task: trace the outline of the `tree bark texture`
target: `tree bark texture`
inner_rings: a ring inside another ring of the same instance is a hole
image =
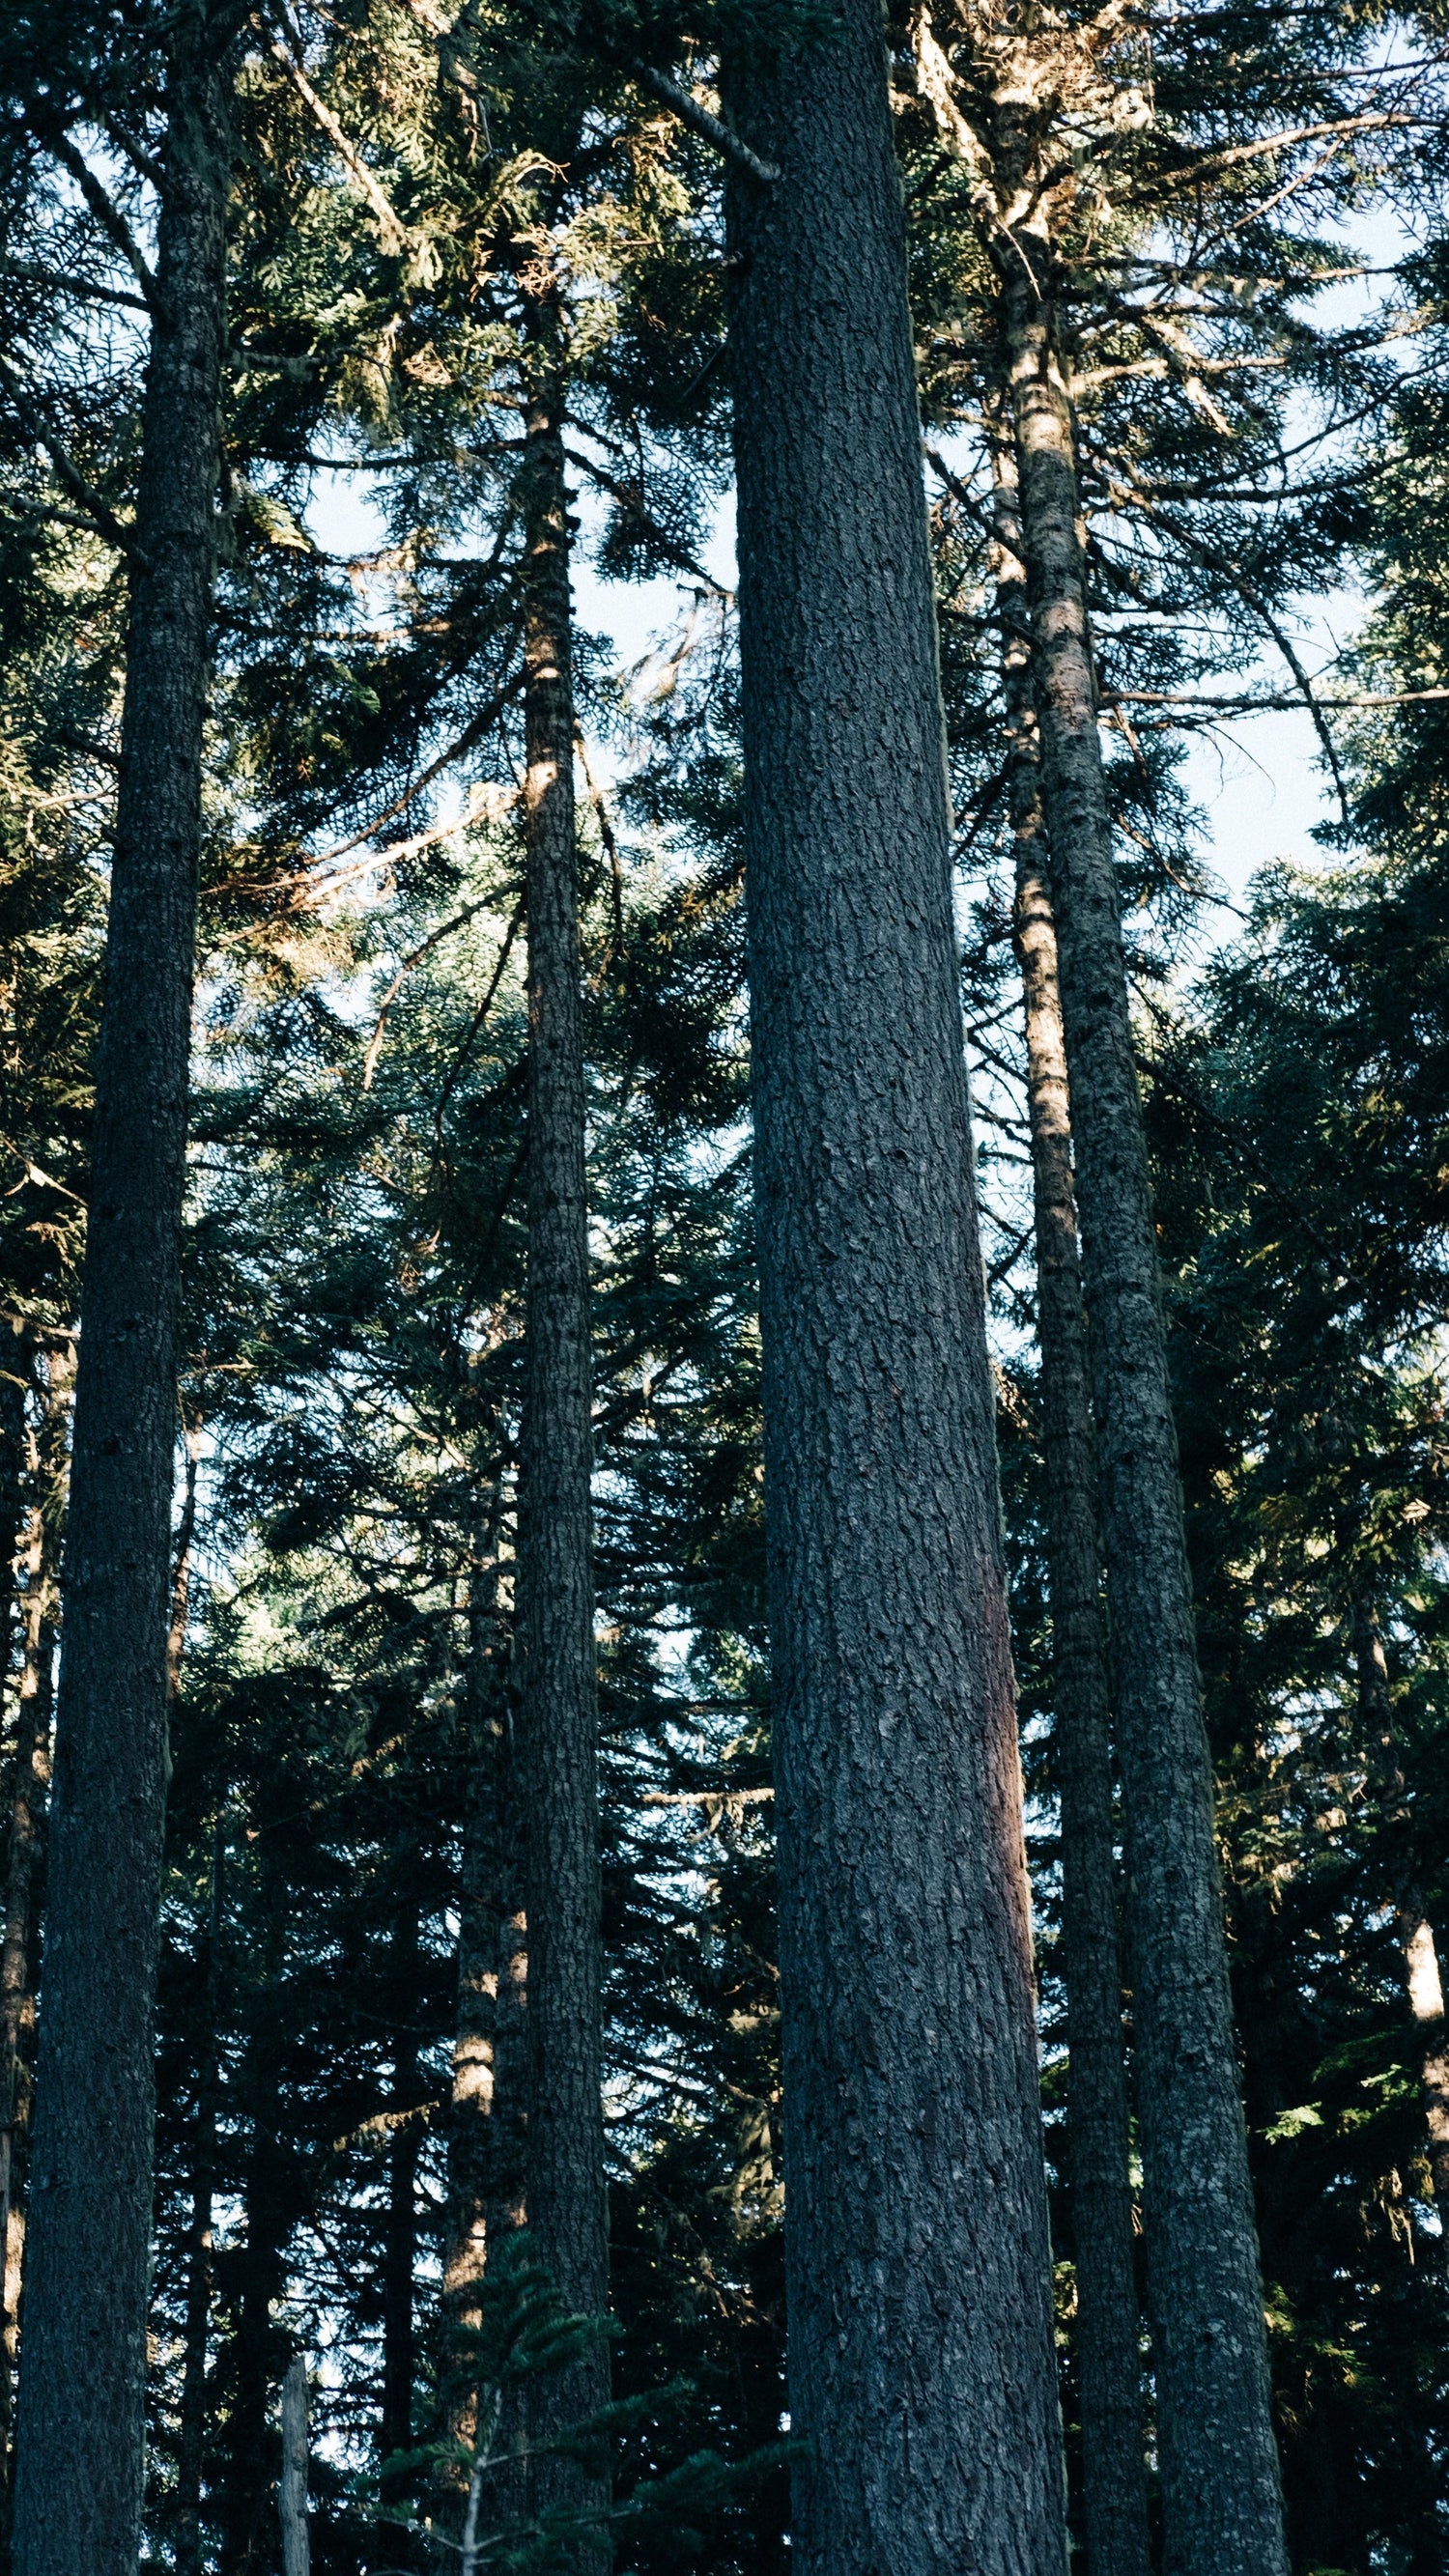
[[[525,626],[528,1212],[525,1387],[517,1574],[520,1658],[519,1765],[526,1833],[527,2013],[529,2060],[527,2215],[537,2249],[571,2308],[598,2315],[607,2307],[608,2280],[601,2088],[601,1956],[596,1677],[592,1573],[592,1370],[585,1160],[586,1119],[574,792],[568,504],[562,438],[562,384],[539,345],[537,378],[529,390],[524,476]],[[553,2420],[587,2412],[606,2392],[602,2354],[544,2384],[538,2401]]]
[[[1286,2563],[1253,2205],[1238,2084],[1214,1830],[1212,1773],[1203,1720],[1147,1165],[1089,644],[1071,412],[1042,281],[1049,276],[1050,244],[1033,234],[1007,239],[1000,252],[1034,643],[1034,672],[1074,1141],[1123,1796],[1149,2299],[1155,2349],[1167,2576],[1279,2576]]]
[[[68,1534],[49,1883],[45,2004],[39,2054],[15,2512],[16,2576],[134,2576],[141,2512],[154,2103],[152,2036],[165,1780],[167,1619],[176,1410],[176,1337],[200,808],[200,760],[209,637],[224,301],[225,153],[220,62],[204,14],[175,27],[159,238],[159,284],[145,399],[103,1014],[98,1065]]]
[[[1393,1852],[1392,1897],[1403,1960],[1406,1994],[1415,2025],[1429,2160],[1436,2200],[1445,2224],[1449,2228],[1449,2041],[1446,2037],[1445,2001],[1434,1929],[1425,1911],[1410,1840],[1411,1825],[1381,1628],[1373,1602],[1361,1598],[1353,1606],[1352,1629],[1366,1761]]]
[[[814,2576],[1061,2576],[1065,2542],[1034,2025],[1033,1967],[951,880],[943,729],[906,285],[904,218],[893,156],[882,27],[874,0],[844,0],[837,25],[805,57],[735,75],[735,121],[779,183],[732,177],[733,338],[757,1213],[765,1367],[766,1481],[781,1911],[789,2373],[793,2429],[812,2446],[795,2479],[791,2561]]]
[[[1135,2267],[1115,1857],[1108,1642],[1096,1500],[1096,1472],[1071,1149],[1070,1108],[1039,762],[1014,454],[1004,438],[994,444],[995,588],[1002,621],[1009,808],[1015,856],[1014,933],[1023,986],[1038,1297],[1038,1333],[1062,1879],[1062,1940],[1069,2054],[1067,2115],[1087,2562],[1093,2576],[1150,2576],[1139,2314]]]

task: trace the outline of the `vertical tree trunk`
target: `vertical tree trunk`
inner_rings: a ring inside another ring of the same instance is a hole
[[[205,2028],[198,2084],[191,2180],[192,2210],[188,2244],[183,2376],[177,2472],[175,2576],[201,2576],[201,2505],[205,2452],[207,2372],[213,2286],[213,2200],[215,2191],[220,2078],[221,1922],[224,1861],[223,1829],[218,1821],[214,1836],[206,1965]]]
[[[26,1341],[17,1325],[8,1340],[0,1333],[0,1583],[4,1586],[3,1609],[0,1613],[0,1694],[7,1690],[14,1660],[14,1641],[18,1623],[15,1575],[23,1521],[23,1493],[26,1440],[25,1396],[31,1379]]]
[[[154,2104],[152,2037],[165,1776],[165,1678],[176,1394],[176,1336],[200,807],[200,755],[209,633],[223,316],[226,168],[221,77],[213,34],[201,9],[175,24],[159,242],[159,285],[146,393],[95,1123],[65,1578],[65,1643],[58,1712],[44,2015],[40,2046],[15,2509],[16,2576],[134,2576],[141,2511]]]
[[[1031,593],[1037,705],[1074,1140],[1123,1793],[1149,2292],[1154,2339],[1168,2576],[1279,2576],[1286,2563],[1255,2226],[1239,2095],[1213,1822],[1213,1783],[1202,1712],[1147,1168],[1087,625],[1072,423],[1041,282],[1050,275],[1050,245],[1036,234],[1002,243],[1000,254],[1019,462],[1023,544]]]
[[[1420,2080],[1434,2193],[1445,2225],[1449,2228],[1449,2044],[1446,2040],[1445,2000],[1433,1927],[1426,1915],[1409,1840],[1410,1819],[1394,1721],[1386,1655],[1374,1604],[1361,1599],[1353,1605],[1352,1627],[1365,1755],[1393,1852],[1393,1900],[1405,1971],[1405,1985],[1420,2053]]]
[[[470,1587],[468,1656],[464,1679],[467,1773],[459,1928],[458,2000],[448,2138],[448,2214],[442,2283],[444,2323],[476,2328],[486,2256],[498,2236],[523,2221],[525,2045],[522,1902],[517,1885],[518,1822],[510,1792],[511,1763],[498,1609],[500,1484],[492,1484],[479,1511]],[[471,2435],[474,2407],[464,2398],[454,2412],[453,2431]]]
[[[414,2380],[416,2373],[414,2278],[417,2249],[417,2174],[422,2133],[417,2114],[419,2081],[418,2052],[406,2025],[415,2003],[419,1948],[419,1924],[416,1905],[403,1908],[393,1942],[394,2011],[399,2033],[394,2047],[393,2108],[399,2119],[391,2134],[388,2153],[388,2191],[384,2230],[383,2291],[383,2381],[379,2451],[383,2462],[411,2447]],[[384,2532],[384,2563],[398,2559],[400,2534]],[[396,2500],[395,2482],[384,2479],[384,2501]]]
[[[290,2363],[283,2382],[281,2406],[282,2466],[277,2496],[283,2548],[284,2576],[310,2576],[310,2544],[307,2503],[309,2456],[308,2427],[308,2393],[306,2363],[300,2354]]]
[[[293,2217],[287,2190],[295,2178],[281,2173],[277,2143],[267,2124],[276,2077],[277,2055],[270,2038],[255,2046],[246,2081],[255,2127],[245,2189],[246,2241],[244,2256],[228,2256],[229,2282],[239,2315],[229,2351],[218,2355],[217,2374],[224,2379],[219,2408],[223,2431],[217,2519],[220,2525],[219,2576],[256,2576],[264,2531],[269,2528],[276,2453],[267,2415],[287,2339],[275,2316],[286,2286],[285,2252]]]
[[[3,2261],[3,2315],[0,2319],[0,2459],[8,2463],[19,2337],[19,2312],[23,2270],[24,2218],[21,2194],[30,2103],[30,2074],[24,2058],[34,2020],[35,1880],[50,1782],[58,1570],[63,1522],[69,1402],[73,1372],[69,1358],[53,1351],[48,1364],[43,1422],[35,1456],[34,1499],[25,1553],[22,1658],[19,1682],[3,1936],[0,1940],[0,2257]]]
[[[1065,2556],[1027,1889],[951,879],[943,735],[899,187],[894,163],[881,21],[873,0],[842,0],[838,25],[803,57],[736,75],[737,122],[779,180],[732,179],[733,344],[757,1209],[765,1367],[766,1483],[780,1876],[790,2406],[812,2453],[796,2474],[791,2561],[808,2576],[1060,2576]]]
[[[1070,1110],[1037,744],[1014,454],[1004,440],[995,441],[996,595],[1002,618],[1010,813],[1015,853],[1015,939],[1023,983],[1038,1292],[1038,1330],[1062,1864],[1062,1929],[1069,2052],[1067,2109],[1087,2557],[1092,2576],[1149,2576],[1140,2328],[1134,2257],[1114,1848],[1108,1647],[1095,1493],[1095,1465],[1071,1150]]]
[[[519,1778],[527,1829],[528,2221],[539,2252],[571,2308],[598,2315],[607,2307],[608,2281],[601,2091],[601,1950],[597,1791],[597,1720],[592,1578],[590,1297],[585,1164],[585,1098],[574,797],[568,506],[562,440],[563,388],[551,362],[546,316],[534,345],[539,373],[529,388],[524,476],[528,1010],[528,1222],[525,1389],[517,1578],[521,1659]],[[540,2401],[554,2418],[585,2412],[605,2393],[603,2354],[543,2385]]]

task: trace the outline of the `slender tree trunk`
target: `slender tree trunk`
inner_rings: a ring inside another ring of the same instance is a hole
[[[585,1098],[574,797],[568,506],[562,439],[563,387],[549,360],[546,318],[535,345],[539,375],[529,391],[524,469],[528,995],[528,1225],[525,1398],[517,1580],[521,1655],[520,1780],[527,1830],[528,2224],[569,2307],[598,2315],[607,2307],[608,2277],[601,2090],[601,1958],[596,1686],[592,1580],[590,1295],[585,1162]],[[603,2353],[541,2385],[539,2402],[552,2419],[584,2413],[607,2393]]]
[[[906,285],[904,220],[893,154],[882,25],[874,0],[842,0],[838,25],[804,57],[736,74],[738,124],[779,180],[732,179],[733,361],[739,528],[747,876],[780,1891],[790,2395],[793,2425],[812,2447],[796,2474],[791,2557],[808,2576],[1060,2576],[1065,2554],[1027,1889],[951,878],[943,729]]]
[[[398,2122],[391,2134],[388,2153],[388,2192],[385,2216],[382,2293],[383,2315],[383,2381],[379,2447],[382,2462],[411,2448],[416,2357],[414,2279],[417,2251],[417,2175],[422,2132],[416,2115],[419,2089],[418,2051],[406,2025],[415,2008],[419,1949],[419,1917],[415,1904],[402,1910],[393,1943],[394,2011],[398,2026],[392,2082],[393,2106]],[[395,2565],[406,2550],[402,2535],[383,2527],[380,2564]],[[396,2502],[399,2493],[395,2480],[383,2478],[383,2501]]]
[[[1149,2293],[1154,2342],[1168,2576],[1279,2576],[1286,2563],[1254,2214],[1239,2093],[1214,1832],[1212,1775],[1202,1711],[1149,1186],[1088,634],[1071,415],[1042,284],[1050,275],[1050,244],[1035,234],[1002,244],[1001,261],[1034,639],[1035,681],[1075,1153],[1123,1794]]]
[[[1023,983],[1038,1292],[1038,1320],[1062,1868],[1062,1925],[1069,2061],[1067,2108],[1087,2555],[1091,2576],[1150,2576],[1139,2322],[1135,2271],[1115,1865],[1108,1644],[1095,1490],[1096,1476],[1072,1161],[1069,1098],[1031,676],[1031,653],[1014,456],[1005,438],[995,441],[996,595],[1002,617],[1010,812],[1015,854],[1015,939]]]
[[[213,2200],[215,2191],[220,2081],[219,2032],[221,1989],[221,1924],[224,1858],[223,1829],[218,1821],[214,1835],[205,1984],[205,2024],[198,2084],[191,2182],[192,2208],[188,2242],[183,2376],[177,2472],[175,2563],[176,2576],[201,2576],[201,2504],[205,2456],[208,2352],[213,2289],[214,2245]]]
[[[15,1638],[19,1622],[16,1592],[16,1564],[24,1517],[24,1475],[26,1451],[26,1393],[31,1381],[27,1346],[19,1328],[15,1327],[8,1342],[0,1335],[0,1581],[4,1587],[3,1611],[0,1615],[0,1698],[7,1692],[15,1657]]]
[[[246,2244],[243,2256],[228,2255],[228,2267],[239,2311],[220,2410],[226,2431],[218,2517],[221,2529],[218,2563],[222,2576],[256,2576],[264,2531],[269,2528],[276,2453],[268,2421],[270,2401],[285,2350],[285,2335],[275,2315],[286,2285],[285,2251],[294,2215],[269,2122],[277,2071],[277,2054],[271,2038],[255,2047],[247,2083],[256,2127],[245,2181]]]
[[[25,2055],[34,2022],[35,1880],[50,1782],[58,1575],[63,1519],[71,1365],[52,1355],[47,1378],[44,1421],[35,1456],[34,1500],[24,1562],[23,1635],[0,1965],[0,2250],[3,2254],[3,2316],[0,2320],[0,2460],[8,2461],[18,2351],[24,2244],[23,2181],[31,2083]]]
[[[491,2245],[524,2217],[526,2039],[522,1901],[517,1884],[517,1822],[510,1793],[511,1758],[499,1617],[498,1523],[502,1499],[497,1482],[488,1488],[478,1516],[469,1602],[469,1640],[464,1692],[468,1768],[460,1903],[458,2000],[448,2141],[448,2226],[443,2265],[444,2324],[477,2327],[484,2270]],[[470,2437],[474,2418],[472,2402],[460,2399],[451,2429]]]
[[[301,2355],[295,2356],[284,2377],[281,2402],[282,2462],[278,2501],[283,2550],[284,2576],[310,2576],[310,2542],[307,2503],[309,2456],[307,2365]]]
[[[200,807],[200,756],[209,633],[223,316],[226,167],[221,72],[208,19],[200,8],[174,25],[156,309],[145,403],[103,1016],[98,1068],[65,1582],[65,1642],[58,1711],[44,2018],[40,2047],[15,2510],[16,2576],[134,2576],[141,2514],[154,2105],[152,2038],[165,1777],[167,1599],[176,1414],[176,1336]]]
[[[191,1591],[197,1505],[198,1474],[202,1428],[200,1421],[184,1425],[185,1474],[182,1507],[174,1544],[166,1659],[166,1685],[168,1706],[178,1695],[185,1647]]]
[[[1434,1930],[1425,1912],[1410,1841],[1410,1820],[1381,1629],[1372,1603],[1361,1599],[1353,1605],[1352,1623],[1361,1720],[1370,1775],[1375,1782],[1384,1823],[1396,1850],[1392,1901],[1404,1960],[1405,1984],[1420,2054],[1420,2082],[1436,2201],[1449,2227],[1449,2044],[1446,2040],[1445,2000]]]

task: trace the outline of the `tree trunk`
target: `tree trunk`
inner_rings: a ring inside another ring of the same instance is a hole
[[[546,317],[534,342],[539,374],[529,390],[523,473],[528,981],[528,1224],[525,1386],[517,1579],[521,1664],[519,1777],[527,1826],[528,2222],[538,2250],[571,2309],[601,2315],[609,2298],[601,2091],[601,1958],[596,1686],[592,1580],[590,1295],[585,1162],[585,1097],[574,802],[569,536],[562,436],[562,386],[550,360]],[[539,2403],[551,2421],[586,2413],[607,2393],[603,2353],[539,2385]]]
[[[310,2576],[310,2545],[307,2503],[309,2457],[308,2448],[308,2393],[306,2363],[300,2354],[290,2363],[283,2382],[281,2406],[282,2465],[278,2491],[279,2518],[282,2536],[284,2576]]]
[[[35,1496],[25,1552],[22,1661],[19,1682],[3,1936],[0,1940],[0,2257],[3,2261],[3,2317],[0,2321],[0,2461],[8,2462],[18,2352],[25,2223],[22,2195],[32,2084],[25,2051],[34,2025],[35,1879],[50,1783],[58,1571],[63,1520],[71,1365],[53,1354],[48,1369],[43,1426],[35,1457]]]
[[[15,1325],[8,1343],[0,1335],[0,1581],[4,1586],[3,1612],[0,1616],[0,1693],[7,1692],[14,1659],[16,1629],[19,1623],[16,1589],[16,1564],[24,1519],[23,1497],[26,1444],[26,1392],[31,1383],[27,1343],[20,1327]]]
[[[403,1908],[395,1930],[392,1965],[395,1983],[392,2008],[397,2028],[392,2085],[395,2124],[389,2142],[382,2281],[383,2381],[379,2447],[384,2470],[381,2490],[384,2503],[395,2504],[401,2499],[397,2480],[384,2474],[386,2461],[411,2448],[416,2353],[414,2284],[417,2250],[417,2177],[422,2131],[417,2114],[419,2086],[418,2051],[407,2024],[415,2009],[419,1955],[419,1922],[416,1904]],[[402,2534],[383,2526],[379,2564],[395,2564],[407,2551]]]
[[[200,755],[209,631],[223,314],[226,166],[221,75],[209,26],[184,16],[175,31],[159,242],[159,288],[146,390],[103,1016],[98,1065],[65,1584],[65,1640],[58,1712],[44,2015],[40,2046],[15,2509],[16,2576],[134,2576],[141,2513],[154,2104],[152,2037],[165,1779],[167,1599],[176,1414],[176,1337],[200,808]]]
[[[796,2475],[791,2563],[815,2576],[1061,2576],[1065,2554],[1027,1887],[952,894],[943,730],[906,286],[904,221],[893,153],[881,19],[872,0],[843,0],[838,26],[805,56],[736,74],[737,122],[779,180],[732,179],[733,346],[757,1211],[765,1369],[766,1483],[780,1881],[790,2399],[793,2427],[812,2447]]]
[[[175,2576],[201,2576],[201,2505],[205,2452],[208,2349],[212,2306],[214,2242],[213,2219],[220,2086],[219,2029],[221,1986],[221,1918],[224,1860],[224,1835],[219,1821],[214,1836],[206,1963],[205,2022],[198,2082],[191,2183],[192,2211],[188,2245],[183,2377],[177,2470]]]
[[[1001,261],[1033,628],[1037,705],[1074,1140],[1123,1795],[1149,2294],[1154,2343],[1168,2576],[1277,2576],[1286,2565],[1254,2216],[1238,2083],[1214,1833],[1213,1782],[1202,1711],[1146,1156],[1088,634],[1070,409],[1041,282],[1050,275],[1050,245],[1037,234],[1001,245]]]
[[[478,1519],[469,1601],[469,1642],[464,1691],[468,1770],[463,1844],[457,2017],[448,2139],[448,2220],[443,2265],[444,2324],[476,2328],[486,2256],[499,2235],[523,2223],[525,2049],[526,2045],[522,1901],[517,1886],[517,1823],[510,1791],[511,1759],[498,1605],[498,1527],[502,1497],[497,1482],[487,1490]],[[450,2429],[471,2439],[475,2408],[460,2397]]]
[[[281,2053],[272,2034],[254,2044],[245,2084],[255,2126],[245,2188],[246,2240],[244,2251],[227,2254],[229,2301],[238,2320],[229,2348],[218,2355],[221,2472],[217,2502],[220,2576],[256,2576],[270,2515],[277,2452],[267,2417],[287,2339],[276,2315],[287,2284],[286,2250],[294,2219],[295,2172],[282,2170],[281,2151],[269,2125]]]
[[[1425,1912],[1409,1839],[1410,1821],[1381,1630],[1372,1602],[1356,1601],[1351,1620],[1368,1772],[1377,1789],[1383,1821],[1397,1849],[1393,1874],[1393,1901],[1404,1962],[1406,1991],[1416,2029],[1429,2158],[1436,2199],[1444,2225],[1449,2229],[1449,2046],[1446,2042],[1445,2001],[1434,1930]]]
[[[1031,676],[1031,657],[1014,456],[1003,439],[994,443],[997,601],[1002,617],[1010,812],[1015,854],[1015,939],[1023,983],[1038,1294],[1038,1328],[1062,1867],[1062,1931],[1069,2053],[1067,2111],[1087,2559],[1092,2576],[1150,2576],[1139,2320],[1135,2270],[1115,1866],[1108,1646],[1095,1492],[1096,1477],[1071,1149],[1070,1110]]]

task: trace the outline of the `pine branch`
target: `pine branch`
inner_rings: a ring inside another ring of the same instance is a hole
[[[74,180],[97,222],[137,278],[147,307],[154,313],[157,308],[157,280],[122,213],[67,133],[56,133],[50,149]]]
[[[739,169],[762,185],[773,186],[781,176],[778,167],[760,158],[752,148],[670,76],[638,58],[634,58],[627,67],[637,84],[673,113],[687,127]]]
[[[272,36],[268,46],[363,193],[377,218],[380,246],[385,256],[400,256],[407,247],[410,236],[373,173],[368,168],[342,126],[311,83],[305,71],[280,37]],[[266,31],[259,13],[253,16],[252,24],[266,40]],[[294,43],[301,43],[284,12],[280,13]]]
[[[0,348],[0,366],[8,377],[11,402],[26,431],[44,448],[59,479],[85,514],[83,523],[105,538],[136,570],[147,574],[152,566],[127,529],[123,527],[71,457],[63,441],[46,422],[42,413],[25,390],[22,371],[8,352]]]

